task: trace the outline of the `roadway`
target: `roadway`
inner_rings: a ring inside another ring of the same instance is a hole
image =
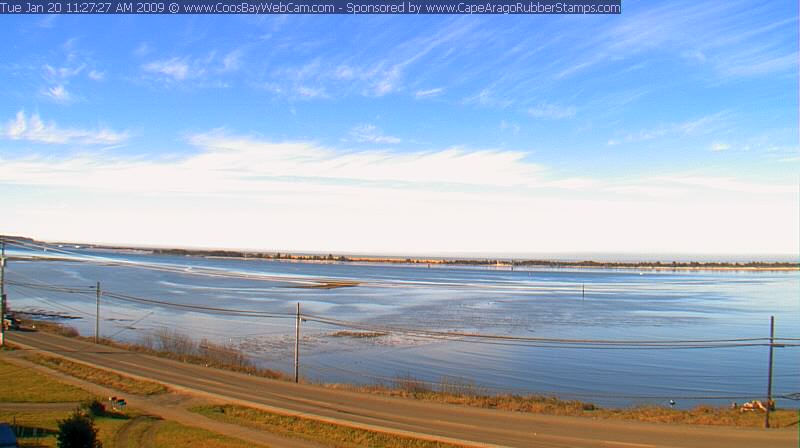
[[[798,428],[770,429],[656,424],[600,419],[543,415],[476,408],[378,396],[268,379],[169,360],[42,332],[9,332],[6,337],[13,343],[135,377],[159,382],[177,391],[279,413],[306,417],[348,426],[470,446],[487,447],[497,446],[559,448],[603,447],[726,448],[742,446],[798,447]]]

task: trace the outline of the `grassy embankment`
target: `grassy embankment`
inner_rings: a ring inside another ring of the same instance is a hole
[[[29,403],[51,403],[84,401],[92,398],[92,394],[74,386],[55,381],[46,375],[29,369],[5,362],[0,361],[0,383],[9,387],[0,387],[0,402]]]
[[[45,374],[0,361],[0,380],[14,386],[0,390],[0,421],[14,422],[20,434],[23,447],[34,446],[55,447],[58,421],[67,417],[71,411],[59,410],[2,410],[2,402],[48,403],[88,401],[94,398],[92,394],[79,388],[63,383]],[[427,448],[452,446],[350,428],[303,419],[281,416],[243,408],[212,406],[197,407],[196,412],[228,422],[270,431],[276,434],[316,441],[329,446],[344,447],[377,446],[392,448]],[[243,448],[251,446],[244,442],[201,429],[189,427],[143,415],[134,409],[123,412],[108,412],[94,417],[99,437],[105,447],[123,448],[143,446],[164,447]],[[132,393],[144,394],[153,392],[153,383],[136,381],[112,373],[53,357],[38,354],[32,356],[33,360],[46,366],[92,382]],[[229,418],[218,418],[222,412]]]
[[[398,377],[393,384],[358,386],[343,384],[330,384],[326,387],[403,398],[481,408],[541,414],[638,421],[656,423],[684,424],[751,427],[763,427],[764,412],[744,412],[726,407],[701,405],[689,410],[674,409],[663,406],[647,405],[619,409],[609,408],[602,408],[593,404],[576,400],[562,400],[554,397],[534,395],[490,394],[488,390],[469,382],[460,381],[452,378],[445,378],[436,386],[408,377]],[[773,428],[793,426],[800,424],[800,410],[779,409],[771,412],[770,420]]]
[[[152,395],[166,392],[167,388],[159,383],[135,379],[127,376],[122,375],[103,369],[93,367],[80,363],[73,362],[62,358],[39,354],[27,354],[26,359],[35,363],[83,380],[124,392],[139,395]]]
[[[229,370],[272,379],[290,380],[289,376],[282,372],[257,367],[240,351],[229,345],[219,344],[203,339],[198,343],[188,336],[179,332],[163,329],[145,337],[140,344],[128,344],[104,338],[99,339],[101,344],[129,351],[151,355],[183,362]],[[90,342],[94,342],[94,338],[80,336],[77,330],[72,327],[56,323],[44,321],[31,321],[23,323],[27,326],[35,324],[37,330],[49,332]]]
[[[266,431],[283,436],[308,440],[339,448],[371,447],[394,448],[454,448],[461,445],[456,445],[412,438],[353,428],[327,423],[305,418],[277,414],[242,406],[230,405],[215,405],[211,406],[197,406],[189,410],[213,419]]]
[[[554,397],[535,395],[496,394],[471,382],[448,378],[435,385],[409,377],[398,376],[395,380],[386,384],[359,386],[347,384],[322,384],[326,387],[379,395],[474,407],[543,414],[642,421],[649,422],[752,427],[763,426],[763,412],[741,412],[725,407],[702,405],[690,410],[683,410],[653,405],[618,409],[602,408],[593,404],[576,400],[562,400]],[[258,369],[247,363],[245,356],[232,347],[220,346],[219,351],[207,351],[201,356],[197,355],[197,347],[187,335],[172,333],[155,337],[162,342],[151,343],[151,347],[115,343],[107,340],[103,342],[120,348],[237,371],[252,372],[270,378],[287,379],[286,374],[264,369]],[[771,421],[774,427],[797,426],[800,419],[797,410],[778,409],[772,413]],[[79,338],[75,329],[55,324],[48,324],[41,329]],[[338,337],[381,337],[380,333],[344,331],[330,335]],[[209,355],[224,356],[209,362],[202,362]],[[172,354],[169,349],[178,351]]]
[[[48,404],[87,402],[95,398],[90,392],[62,382],[46,374],[0,360],[0,382],[6,386],[0,389],[0,421],[14,423],[21,447],[53,447],[57,445],[56,436],[59,421],[65,419],[73,411],[49,408]],[[128,443],[120,443],[120,431],[131,424],[132,420],[143,415],[136,410],[132,409],[122,412],[106,412],[101,415],[95,416],[94,421],[100,440],[106,448],[121,448],[147,446],[168,448],[173,447],[219,448],[246,448],[252,445],[242,441],[197,428],[187,427],[174,422],[165,421],[155,426],[140,426],[140,431],[150,431],[153,443],[144,445],[140,443],[145,434],[138,434],[133,430],[124,438]],[[18,403],[31,404],[31,408],[19,408],[3,409],[3,403]],[[33,408],[36,404],[45,404],[42,409]]]
[[[253,446],[243,441],[198,428],[185,426],[171,421],[161,421],[155,418],[144,418],[160,423],[156,425],[145,425],[132,429],[123,439],[119,433],[131,425],[134,419],[141,418],[142,414],[133,409],[132,410],[95,417],[93,422],[98,430],[98,438],[102,443],[104,448],[171,448],[175,447],[198,448],[247,448]],[[68,417],[71,412],[65,411],[8,411],[0,409],[0,421],[15,422],[20,447],[57,447],[56,435],[58,430],[58,422]],[[148,439],[151,441],[143,443],[143,439]]]

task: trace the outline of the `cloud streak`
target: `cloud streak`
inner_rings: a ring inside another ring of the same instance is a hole
[[[38,114],[32,114],[29,118],[24,111],[19,111],[14,119],[8,122],[2,129],[1,135],[6,139],[27,141],[36,143],[53,144],[104,145],[115,145],[123,142],[129,138],[127,132],[118,132],[105,128],[94,130],[87,130],[64,128],[59,127],[53,122],[44,122]]]
[[[181,158],[150,159],[86,153],[60,157],[29,156],[0,162],[0,185],[19,185],[25,188],[57,187],[74,206],[60,209],[42,201],[13,206],[10,213],[22,217],[10,229],[82,240],[201,246],[212,240],[217,245],[235,247],[409,253],[466,252],[609,251],[781,253],[796,242],[797,217],[787,205],[796,200],[795,185],[761,184],[730,177],[675,174],[636,179],[560,178],[518,152],[453,148],[412,153],[331,149],[311,142],[277,142],[215,131],[188,136],[198,152]],[[62,221],[57,231],[44,223]],[[151,225],[140,216],[157,216]]]
[[[384,135],[381,129],[374,125],[370,124],[361,124],[353,128],[350,133],[351,138],[356,142],[365,143],[392,144],[398,144],[402,142],[402,139],[396,137]]]

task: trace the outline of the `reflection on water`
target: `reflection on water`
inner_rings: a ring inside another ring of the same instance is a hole
[[[257,260],[229,260],[103,252],[102,256],[181,267],[176,272],[62,261],[13,261],[8,264],[7,279],[13,282],[41,281],[56,285],[89,286],[100,280],[104,290],[184,304],[291,314],[299,301],[304,313],[374,325],[506,335],[579,339],[724,339],[768,336],[769,315],[776,315],[778,337],[800,337],[800,278],[797,272],[584,270],[504,270],[483,268],[304,263]],[[304,376],[314,380],[344,382],[385,382],[405,373],[435,383],[443,377],[462,378],[499,391],[550,393],[610,405],[667,402],[673,396],[684,408],[699,401],[683,397],[741,396],[760,399],[766,391],[767,347],[664,350],[637,350],[525,347],[457,341],[446,341],[396,334],[367,338],[330,337],[341,329],[309,321],[303,324],[301,366]],[[102,298],[103,335],[133,341],[154,329],[165,327],[222,342],[233,343],[267,365],[290,371],[294,332],[293,318],[277,319],[212,315]],[[63,294],[10,286],[9,301],[11,308],[57,311],[85,317],[69,323],[86,335],[94,332],[94,294]],[[775,395],[800,392],[800,348],[775,349]],[[293,279],[309,280],[318,278],[356,280],[359,286],[332,289],[298,288]],[[236,278],[192,273],[204,269],[240,274]],[[796,402],[782,401],[779,405],[796,407]]]

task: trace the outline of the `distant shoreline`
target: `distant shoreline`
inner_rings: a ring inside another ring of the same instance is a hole
[[[165,255],[228,259],[286,261],[295,262],[389,264],[405,265],[440,266],[461,266],[492,267],[510,270],[529,267],[567,269],[635,269],[653,271],[690,271],[694,270],[739,271],[800,271],[800,262],[775,261],[726,262],[712,261],[677,261],[667,262],[655,261],[623,262],[586,260],[578,261],[567,261],[540,259],[480,258],[429,258],[390,256],[370,256],[303,254],[275,252],[201,249],[158,248],[57,242],[40,242],[30,238],[6,236],[6,238],[37,244],[56,246],[54,252],[61,248],[66,251],[73,249],[95,249],[142,254]]]

